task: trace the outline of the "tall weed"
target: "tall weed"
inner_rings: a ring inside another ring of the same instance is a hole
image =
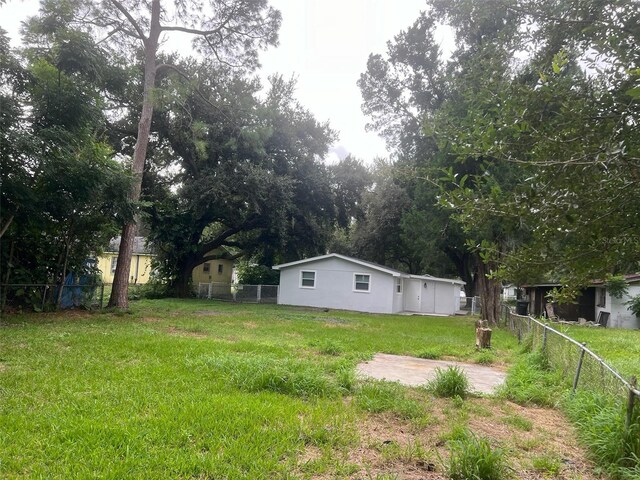
[[[579,434],[584,443],[590,448],[593,457],[612,478],[624,479],[629,478],[640,478],[640,413],[637,408],[631,427],[627,432],[625,428],[625,408],[622,402],[616,402],[612,397],[599,393],[584,391],[578,391],[574,396],[566,395],[563,400],[562,405],[568,416],[578,427]]]
[[[509,470],[503,450],[499,449],[493,449],[487,439],[479,438],[472,434],[468,434],[462,438],[451,442],[451,455],[449,460],[448,475],[451,480],[502,480],[509,477]]]
[[[457,366],[453,366],[444,370],[439,368],[435,368],[435,378],[427,384],[427,390],[431,391],[436,396],[440,397],[455,398],[453,397],[465,398],[469,393],[469,381],[463,370]]]

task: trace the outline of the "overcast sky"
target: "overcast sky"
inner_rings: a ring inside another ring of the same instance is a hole
[[[385,51],[387,41],[414,21],[424,6],[424,0],[270,0],[271,4],[282,12],[283,20],[280,32],[280,45],[265,52],[261,56],[264,77],[272,73],[281,73],[288,77],[295,75],[298,79],[297,99],[321,121],[328,120],[334,130],[339,131],[339,139],[326,160],[332,162],[350,153],[368,163],[376,156],[387,156],[384,142],[375,134],[365,132],[366,119],[361,112],[361,95],[355,83],[365,68],[369,53],[381,53]],[[13,38],[17,37],[20,20],[37,12],[38,2],[33,0],[11,0],[0,8],[0,24]]]

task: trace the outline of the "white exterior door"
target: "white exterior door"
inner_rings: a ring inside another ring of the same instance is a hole
[[[414,279],[404,279],[404,310],[414,312],[419,312],[421,303],[421,288],[422,284],[421,281]]]

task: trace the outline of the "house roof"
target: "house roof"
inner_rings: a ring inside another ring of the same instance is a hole
[[[338,258],[354,264],[363,266],[389,274],[395,277],[412,278],[453,283],[464,285],[465,282],[453,279],[446,279],[435,277],[428,275],[412,275],[381,265],[371,262],[335,253],[331,253],[326,255],[318,256],[278,265],[271,267],[276,270],[277,270],[303,264],[331,258]]]
[[[146,238],[141,236],[135,236],[133,244],[133,254],[151,255],[152,251],[146,241]],[[109,245],[106,250],[108,252],[118,252],[120,245],[121,241],[121,237],[119,236],[110,240]]]

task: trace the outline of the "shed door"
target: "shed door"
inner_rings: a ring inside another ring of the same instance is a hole
[[[406,311],[419,312],[420,310],[421,288],[421,281],[414,279],[404,279],[404,308]]]

